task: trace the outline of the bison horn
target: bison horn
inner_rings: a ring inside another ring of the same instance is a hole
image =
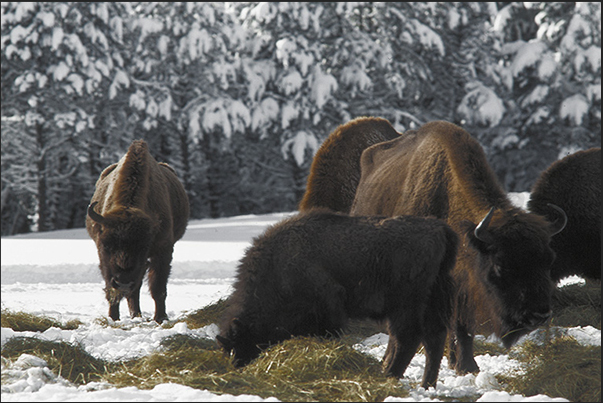
[[[548,204],[546,205],[555,210],[559,213],[561,217],[553,222],[552,225],[551,236],[553,236],[557,234],[562,231],[565,227],[567,223],[568,219],[566,214],[563,209],[556,205],[551,203],[546,203]]]
[[[494,211],[494,207],[492,207],[484,218],[477,226],[474,231],[474,234],[477,239],[486,243],[493,243],[493,238],[491,234],[487,229],[489,225],[493,215]]]
[[[88,206],[87,213],[90,218],[94,221],[100,224],[104,224],[106,221],[105,217],[97,213],[94,209],[94,208],[98,203],[98,201],[94,202]]]

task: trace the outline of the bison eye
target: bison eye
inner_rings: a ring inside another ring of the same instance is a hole
[[[494,264],[492,268],[492,270],[493,274],[497,277],[501,277],[502,273],[502,269],[500,265]]]

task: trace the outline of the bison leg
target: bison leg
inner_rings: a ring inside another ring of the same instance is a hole
[[[132,291],[127,297],[128,307],[129,307],[130,315],[133,318],[137,317],[141,317],[140,301],[140,291],[142,283],[141,281]]]
[[[105,288],[105,292],[106,298],[109,304],[109,310],[108,314],[111,319],[115,321],[120,320],[120,312],[119,308],[120,302],[123,296],[123,295],[108,284],[106,284]]]
[[[163,321],[168,319],[165,302],[167,294],[167,283],[170,272],[170,266],[172,258],[172,248],[167,252],[155,254],[151,259],[148,275],[149,288],[151,295],[155,302],[155,313],[154,320],[158,323],[162,323]]]
[[[416,352],[421,342],[421,328],[419,319],[416,311],[409,310],[400,314],[407,317],[397,318],[394,320],[389,320],[388,326],[390,338],[383,361],[383,370],[388,374],[396,377],[401,378],[406,369]]]
[[[455,337],[451,337],[449,355],[449,367],[454,368],[459,375],[463,375],[469,373],[475,373],[479,372],[479,368],[473,356],[473,335],[471,335],[463,324],[457,322],[457,326],[454,333]]]
[[[433,331],[426,331],[424,335],[423,344],[425,349],[426,361],[423,378],[421,386],[425,388],[434,387],[436,386],[437,379],[442,358],[444,353],[444,348],[446,339],[447,331],[445,327],[441,328],[441,329]]]

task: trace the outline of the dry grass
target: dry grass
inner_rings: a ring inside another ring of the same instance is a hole
[[[47,317],[37,316],[23,312],[14,312],[4,309],[1,312],[1,326],[4,327],[11,328],[16,331],[22,331],[43,332],[52,327],[60,328],[66,330],[73,330],[83,323],[75,319],[67,322],[68,323],[63,324]]]
[[[309,337],[302,337],[291,339],[265,350],[259,358],[242,369],[236,369],[214,343],[181,337],[176,340],[167,340],[166,351],[149,355],[131,364],[124,365],[122,369],[106,376],[106,380],[117,386],[133,386],[151,388],[160,383],[175,382],[215,393],[250,394],[266,397],[274,396],[283,401],[381,401],[388,396],[407,396],[407,392],[396,379],[386,377],[381,371],[381,365],[377,360],[358,352],[340,340],[325,340]]]
[[[218,322],[221,316],[225,310],[228,304],[227,299],[221,299],[216,302],[206,306],[204,308],[197,310],[178,321],[170,324],[172,326],[176,323],[181,322],[185,322],[190,330],[203,327]]]
[[[29,354],[43,359],[48,363],[48,367],[56,374],[76,384],[84,384],[95,381],[100,381],[105,372],[110,371],[109,367],[116,366],[93,357],[87,353],[79,346],[63,342],[54,342],[26,337],[15,337],[8,340],[2,348],[2,357],[12,361],[16,360],[21,354]]]
[[[501,380],[508,384],[511,391],[528,396],[539,394],[545,394],[552,397],[563,397],[574,402],[594,402],[601,401],[601,346],[582,346],[571,338],[561,337],[547,341],[544,345],[540,345],[526,341],[515,357],[525,364],[526,375],[515,377],[505,377]]]

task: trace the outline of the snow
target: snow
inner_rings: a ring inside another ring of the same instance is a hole
[[[456,111],[469,121],[470,124],[477,124],[492,127],[497,126],[502,119],[506,109],[503,102],[492,89],[477,81],[468,83],[465,87],[468,93],[463,97]]]
[[[305,152],[308,147],[313,155],[318,149],[319,145],[318,141],[314,135],[303,130],[299,130],[295,135],[295,136],[283,143],[281,150],[285,159],[287,159],[289,150],[291,151],[298,166],[302,165],[305,159]]]
[[[290,95],[298,91],[301,87],[303,83],[303,79],[300,73],[294,68],[293,68],[284,76],[281,79],[279,87],[281,92],[285,95]]]
[[[314,68],[311,85],[311,98],[315,103],[317,108],[320,109],[327,103],[332,96],[332,93],[337,90],[338,86],[337,80],[330,74],[322,72],[322,70],[319,66],[315,66]]]
[[[141,293],[142,318],[129,319],[126,303],[121,304],[121,320],[108,327],[100,325],[97,320],[106,317],[108,306],[104,298],[103,283],[99,272],[96,247],[83,228],[14,236],[1,239],[1,275],[2,309],[47,316],[62,322],[77,318],[84,323],[74,330],[50,329],[43,332],[19,332],[9,328],[2,328],[1,335],[2,346],[10,337],[23,336],[79,344],[94,357],[117,361],[144,356],[158,350],[162,339],[175,334],[183,334],[195,337],[214,338],[218,330],[215,324],[198,329],[190,329],[183,322],[168,330],[151,321],[154,305],[146,286]],[[262,233],[268,226],[294,213],[276,213],[190,221],[183,239],[176,244],[166,303],[170,319],[176,319],[229,295],[239,259],[243,256],[253,237]],[[173,383],[160,384],[150,390],[141,390],[136,387],[116,388],[106,383],[94,383],[78,386],[51,372],[43,359],[23,353],[15,362],[2,361],[2,401],[211,401],[246,401],[269,402],[279,400],[248,395],[219,395]],[[409,398],[386,398],[388,402],[413,401],[438,401],[481,395],[480,401],[523,402],[560,402],[566,399],[541,395],[527,397],[502,391],[494,375],[521,371],[520,364],[506,355],[480,355],[475,358],[482,371],[477,375],[458,376],[448,368],[446,358],[442,362],[437,387],[428,389],[410,387],[410,382],[420,382],[425,362],[424,354],[416,354],[401,381],[402,386],[411,389]],[[389,335],[380,333],[367,338],[354,346],[358,350],[382,359]],[[561,334],[567,334],[586,345],[600,345],[600,330],[590,327],[580,328],[555,328]],[[512,203],[525,208],[529,193],[510,193]],[[541,330],[532,333],[524,338],[537,341],[543,336]]]
[[[414,32],[419,36],[419,40],[422,45],[427,49],[436,48],[441,56],[445,56],[445,50],[443,41],[439,35],[429,27],[414,19],[410,19],[410,25],[414,28]]]
[[[561,104],[559,114],[562,119],[569,119],[571,123],[577,126],[581,125],[584,117],[588,112],[590,105],[586,97],[581,94],[575,94],[563,100]]]
[[[523,44],[517,50],[516,54],[510,67],[514,77],[516,77],[526,69],[535,65],[541,60],[543,53],[547,50],[547,46],[544,42],[534,41],[529,42],[517,41]]]
[[[534,103],[538,103],[544,100],[549,93],[549,87],[544,85],[537,85],[532,92],[521,101],[521,106],[524,108]]]

